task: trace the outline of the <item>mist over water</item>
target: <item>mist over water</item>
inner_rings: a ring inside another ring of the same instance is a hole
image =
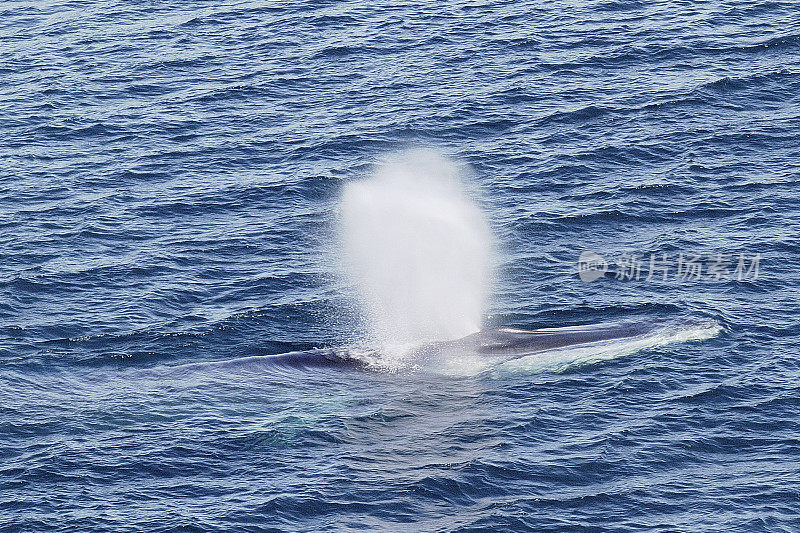
[[[466,167],[432,150],[414,150],[388,156],[368,179],[348,183],[344,188],[341,201],[340,236],[346,275],[354,286],[373,341],[384,347],[409,345],[460,338],[480,329],[490,282],[491,235],[484,215],[464,187]]]

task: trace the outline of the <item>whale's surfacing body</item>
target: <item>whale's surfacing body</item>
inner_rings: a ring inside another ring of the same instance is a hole
[[[487,367],[517,359],[557,367],[576,362],[606,359],[648,348],[670,343],[704,339],[715,336],[721,329],[716,321],[705,319],[685,319],[639,319],[584,325],[529,330],[506,328],[488,328],[456,340],[425,344],[406,351],[401,366],[413,366],[434,369],[461,363],[470,364],[480,361],[479,367]],[[389,356],[378,349],[329,348],[272,356],[290,365],[312,366],[317,365],[342,365],[368,368],[384,366]]]
[[[460,339],[430,346],[435,349],[458,350],[477,355],[519,357],[546,351],[598,342],[632,338],[649,334],[659,327],[659,323],[651,321],[647,322],[636,322],[611,323],[530,330],[503,328],[486,329]]]
[[[615,358],[674,343],[707,339],[716,336],[722,329],[714,320],[692,318],[670,319],[652,319],[642,318],[615,322],[530,330],[503,328],[486,329],[453,341],[436,343],[421,347],[412,354],[412,358],[419,367],[451,374],[472,374],[494,369],[503,372],[533,372],[564,369],[574,365],[582,365]]]

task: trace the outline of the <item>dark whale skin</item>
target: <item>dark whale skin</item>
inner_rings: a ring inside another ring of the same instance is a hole
[[[653,321],[609,323],[533,330],[525,330],[506,328],[486,329],[452,342],[436,343],[447,350],[460,349],[481,355],[498,356],[520,356],[573,346],[597,342],[630,338],[648,334],[658,327],[660,323]]]

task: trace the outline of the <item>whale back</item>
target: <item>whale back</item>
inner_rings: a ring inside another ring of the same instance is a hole
[[[529,330],[506,328],[497,328],[485,329],[458,340],[439,344],[435,347],[440,350],[461,350],[482,355],[519,356],[566,347],[597,342],[630,338],[649,333],[657,326],[657,322],[649,321],[634,322],[606,323],[598,324]]]

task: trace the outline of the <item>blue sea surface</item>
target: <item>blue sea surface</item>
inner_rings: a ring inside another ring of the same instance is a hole
[[[192,1],[0,1],[0,531],[699,531],[800,531],[800,5],[793,1],[500,0],[404,3],[377,1]],[[620,320],[698,316],[721,324],[714,339],[655,346],[607,360],[553,370],[452,376],[410,370],[391,372],[262,356],[350,345],[361,333],[350,286],[337,274],[335,223],[342,184],[369,176],[380,156],[419,145],[433,147],[470,166],[498,244],[498,271],[485,323],[531,329]],[[636,254],[647,268],[651,254],[760,259],[758,279],[630,279],[610,273],[588,284],[579,278],[575,262],[588,249],[610,260]]]

